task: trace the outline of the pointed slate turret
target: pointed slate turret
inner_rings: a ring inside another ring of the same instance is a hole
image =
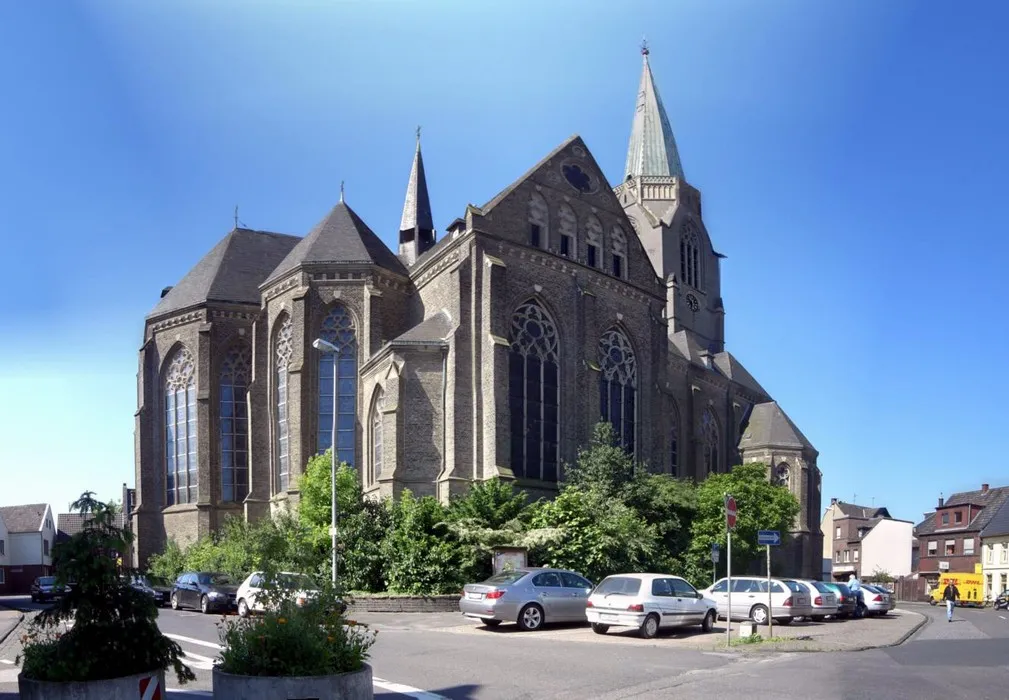
[[[625,180],[639,176],[663,176],[684,179],[683,171],[672,129],[653,79],[648,58],[649,51],[646,45],[642,47],[643,65],[625,170]]]
[[[399,258],[408,266],[413,264],[420,256],[434,245],[435,241],[434,227],[420,143],[420,130],[418,126],[416,150],[408,183],[400,227],[399,246]]]

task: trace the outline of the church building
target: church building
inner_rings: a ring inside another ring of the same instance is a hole
[[[615,187],[608,182],[582,138],[573,135],[483,206],[469,205],[440,237],[434,227],[419,136],[394,252],[342,198],[305,237],[237,228],[226,234],[174,287],[167,287],[146,319],[139,361],[136,424],[136,504],[132,514],[140,564],[174,538],[181,546],[220,527],[229,514],[256,519],[298,501],[298,481],[310,457],[335,445],[336,456],[356,468],[367,494],[393,497],[405,489],[446,500],[476,482],[500,476],[534,496],[552,495],[599,420],[611,422],[624,448],[655,472],[700,480],[745,461],[769,464],[768,478],[786,486],[803,505],[788,544],[777,553],[784,572],[818,579],[821,567],[820,490],[817,450],[725,345],[720,259],[703,221],[701,192],[686,180],[674,137],[645,50],[624,174]]]

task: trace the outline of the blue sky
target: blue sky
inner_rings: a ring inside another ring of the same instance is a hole
[[[706,224],[721,253],[728,346],[784,407],[819,449],[825,497],[888,505],[895,516],[916,520],[940,494],[1009,482],[1006,459],[990,445],[1005,430],[1002,404],[1009,390],[1005,368],[1006,220],[1009,107],[1005,3],[944,4],[915,0],[808,2],[800,0],[609,2],[237,2],[96,1],[0,4],[0,228],[4,265],[0,290],[0,504],[49,500],[59,512],[85,488],[110,498],[132,479],[136,358],[145,313],[231,226],[234,205],[248,227],[303,234],[338,200],[340,180],[346,180],[347,200],[389,244],[396,232],[417,124],[422,124],[425,159],[437,227],[490,198],[572,133],[581,134],[612,182],[621,178],[640,69],[639,42],[647,33],[655,76],[678,140],[687,178],[703,192]]]

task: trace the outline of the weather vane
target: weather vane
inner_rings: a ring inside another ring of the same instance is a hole
[[[643,56],[648,56],[650,52],[649,51],[647,39],[644,36],[641,43],[641,52]]]
[[[416,139],[418,143],[419,143],[421,136],[421,127],[419,124],[416,128]]]

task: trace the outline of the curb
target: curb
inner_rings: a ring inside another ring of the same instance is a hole
[[[20,627],[24,620],[24,614],[19,611],[19,615],[18,619],[14,626],[6,633],[0,636],[0,646]]]

